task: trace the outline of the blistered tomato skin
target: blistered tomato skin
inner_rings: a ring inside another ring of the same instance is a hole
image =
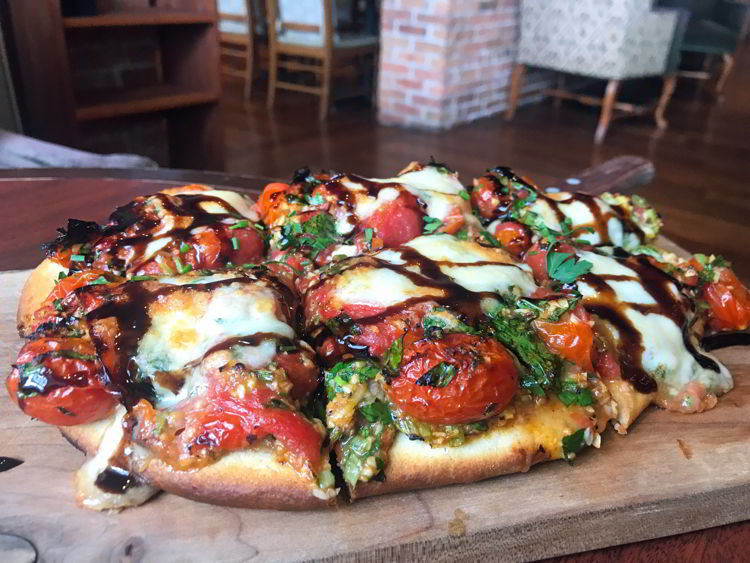
[[[117,399],[102,383],[98,376],[100,367],[97,360],[87,359],[95,354],[93,347],[89,342],[76,338],[64,339],[41,338],[28,343],[20,352],[16,365],[6,383],[9,394],[25,413],[46,423],[61,426],[67,426],[92,422],[108,416],[117,404]],[[35,391],[18,392],[22,384],[20,374],[24,366],[28,369],[35,366],[44,379],[39,381]],[[84,356],[83,358],[61,355],[65,353]],[[39,393],[39,387],[42,383],[45,387]]]
[[[422,234],[422,213],[414,196],[405,192],[394,200],[382,205],[369,217],[363,221],[361,226],[363,230],[369,228],[373,229],[374,235],[381,240],[384,247],[394,247],[405,243]]]
[[[517,258],[521,256],[528,250],[531,243],[529,235],[523,225],[514,221],[508,221],[497,224],[494,235],[502,247],[512,254]]]
[[[423,339],[405,344],[399,376],[393,379],[387,389],[388,395],[393,404],[405,413],[418,421],[436,424],[458,424],[475,422],[497,414],[510,403],[516,391],[518,383],[517,371],[510,353],[498,342],[493,339],[464,334],[449,334],[438,340]],[[429,375],[441,372],[441,363],[443,376],[442,381]]]
[[[589,372],[593,371],[592,358],[594,343],[594,334],[592,328],[587,323],[573,319],[556,322],[535,321],[533,325],[541,339],[552,353],[558,355],[575,364],[582,369]]]
[[[746,330],[750,324],[750,292],[737,277],[730,268],[719,268],[719,281],[707,284],[702,291],[702,296],[708,303],[710,307],[709,323],[712,329],[719,330]]]

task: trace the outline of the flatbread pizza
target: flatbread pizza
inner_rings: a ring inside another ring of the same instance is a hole
[[[484,479],[526,470],[539,461],[574,458],[588,446],[598,447],[608,426],[623,434],[649,404],[688,414],[710,409],[734,385],[729,370],[700,345],[707,335],[746,329],[750,321],[750,294],[721,257],[699,254],[687,260],[652,245],[662,224],[657,213],[639,196],[546,193],[505,167],[494,167],[465,187],[449,166],[413,163],[386,180],[297,169],[289,183],[270,183],[255,204],[241,194],[190,185],[143,197],[116,209],[106,225],[73,220],[46,249],[48,258],[30,274],[19,301],[19,334],[26,339],[7,381],[9,395],[29,415],[56,426],[89,457],[75,478],[77,503],[91,509],[118,509],[142,503],[161,490],[209,503],[266,508],[305,509],[335,505],[338,500]]]

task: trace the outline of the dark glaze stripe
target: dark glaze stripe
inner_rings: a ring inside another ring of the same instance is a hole
[[[657,390],[656,381],[642,368],[642,357],[644,346],[641,334],[626,315],[628,308],[645,314],[657,314],[669,318],[681,329],[685,346],[688,351],[703,368],[719,372],[720,368],[716,362],[699,351],[690,336],[687,301],[681,296],[677,297],[671,292],[670,287],[680,288],[677,280],[652,265],[644,256],[631,256],[620,250],[613,258],[636,273],[636,277],[624,275],[600,275],[589,273],[582,276],[579,280],[597,289],[597,297],[584,303],[584,307],[589,313],[609,322],[619,331],[618,349],[623,379],[628,380],[640,393],[650,393]],[[637,281],[656,303],[651,305],[623,303],[619,301],[613,289],[606,282],[611,281]]]
[[[149,243],[169,237],[174,240],[169,244],[180,244],[192,238],[191,230],[198,228],[221,225],[225,219],[243,217],[234,207],[224,200],[216,196],[197,194],[170,195],[159,193],[151,196],[141,197],[126,205],[118,208],[111,214],[108,224],[101,228],[101,235],[95,242],[93,249],[109,257],[109,268],[118,271],[136,271],[144,262],[146,249]],[[155,201],[159,202],[165,213],[180,217],[188,217],[193,218],[188,226],[181,228],[174,228],[157,236],[151,234],[161,227],[161,220],[147,216],[155,214],[148,210]],[[202,204],[211,202],[216,204],[224,211],[220,213],[209,213],[202,208]]]
[[[391,249],[399,254],[405,264],[396,264],[374,257],[348,259],[353,264],[344,270],[340,270],[333,276],[323,277],[310,288],[313,289],[325,281],[346,271],[365,267],[387,269],[407,278],[416,286],[438,290],[442,295],[415,296],[387,307],[377,314],[357,319],[350,323],[360,326],[376,325],[391,317],[422,303],[434,303],[447,308],[458,314],[464,322],[475,323],[483,314],[480,303],[484,297],[499,298],[495,292],[473,292],[463,287],[441,271],[440,266],[455,265],[455,266],[470,265],[429,259],[411,247],[404,246]],[[348,334],[337,339],[338,343],[343,346],[351,353],[357,356],[367,355],[367,347],[351,342],[352,336]],[[332,335],[330,329],[318,325],[311,328],[310,332],[316,333],[316,344],[318,348],[326,338]],[[511,264],[491,263],[495,265],[516,266]],[[417,268],[416,272],[408,268]]]
[[[703,338],[700,345],[707,351],[709,351],[734,346],[750,346],[750,333],[746,332],[737,332],[733,333],[718,333],[709,335]]]

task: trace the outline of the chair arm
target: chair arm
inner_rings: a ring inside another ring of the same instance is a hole
[[[736,0],[719,0],[714,11],[714,16],[712,19],[739,35],[743,30],[750,4]]]

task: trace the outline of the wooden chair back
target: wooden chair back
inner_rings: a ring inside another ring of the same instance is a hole
[[[273,49],[277,49],[281,43],[294,45],[298,47],[324,48],[327,52],[332,49],[335,24],[332,6],[332,0],[266,0],[266,10],[268,26],[269,45]]]

